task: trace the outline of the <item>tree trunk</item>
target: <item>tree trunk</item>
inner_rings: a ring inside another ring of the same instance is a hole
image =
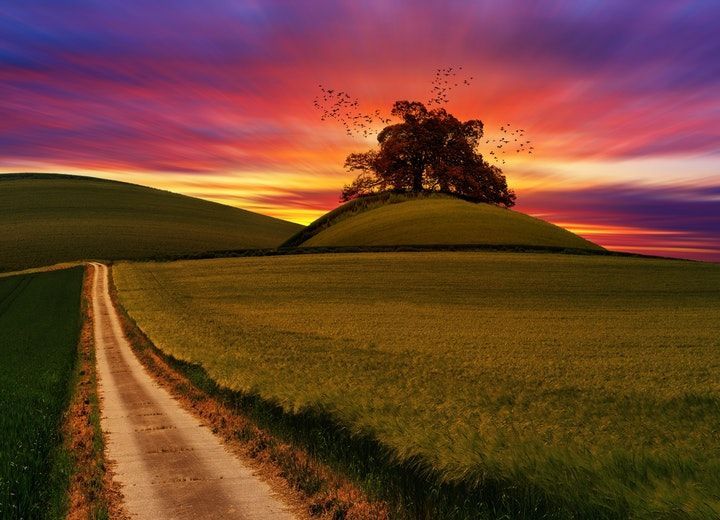
[[[414,173],[413,177],[413,181],[412,190],[414,193],[418,193],[422,191],[423,187],[422,184],[423,170],[419,170]]]

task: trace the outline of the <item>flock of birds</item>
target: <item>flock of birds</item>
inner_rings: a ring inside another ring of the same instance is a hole
[[[376,110],[371,114],[364,113],[359,108],[359,101],[345,92],[327,88],[320,84],[319,88],[322,93],[314,99],[313,104],[315,108],[321,112],[321,120],[333,119],[339,122],[343,127],[347,135],[368,137],[374,133],[373,126],[377,123],[388,125],[392,120],[382,116],[380,110]]]
[[[501,136],[497,138],[485,140],[485,144],[490,145],[490,150],[488,154],[492,160],[505,164],[506,162],[505,155],[514,150],[515,154],[521,154],[525,153],[531,155],[534,149],[531,142],[527,137],[524,129],[520,128],[511,129],[511,124],[508,123],[500,127]]]
[[[450,92],[461,85],[465,86],[469,86],[474,78],[471,76],[459,76],[462,72],[462,66],[457,69],[452,67],[436,69],[432,83],[431,97],[427,104],[429,106],[435,105],[442,106],[448,103],[450,99],[449,96]]]
[[[366,113],[361,110],[359,100],[346,92],[329,88],[319,84],[320,93],[313,101],[313,105],[321,114],[321,121],[334,120],[340,123],[348,136],[362,136],[366,138],[377,133],[377,125],[389,125],[392,121],[389,117],[384,116],[378,109],[371,113]],[[517,154],[532,154],[534,149],[523,128],[511,128],[511,124],[508,123],[500,127],[500,137],[486,139],[484,143],[490,147],[487,158],[494,163],[506,164],[506,154],[513,152]],[[450,102],[450,93],[458,87],[470,85],[474,77],[465,75],[462,71],[462,67],[437,68],[432,81],[431,97],[427,103],[427,107],[435,107],[440,108]]]

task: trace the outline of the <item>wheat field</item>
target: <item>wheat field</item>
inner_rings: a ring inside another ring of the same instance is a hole
[[[637,258],[506,253],[436,252],[340,254],[119,264],[112,269],[122,305],[161,350],[181,360],[200,364],[217,384],[279,404],[289,413],[311,409],[331,415],[354,432],[369,435],[390,450],[397,461],[420,461],[447,481],[481,489],[492,481],[493,489],[479,494],[478,512],[489,499],[495,504],[487,517],[532,518],[540,507],[552,518],[706,518],[720,514],[720,265]]]

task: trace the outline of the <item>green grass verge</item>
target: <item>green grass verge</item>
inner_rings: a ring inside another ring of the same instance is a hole
[[[84,259],[135,259],[168,254],[182,254],[225,249],[270,248],[276,247],[302,226],[233,207],[168,192],[130,184],[86,177],[34,174],[6,174],[0,176],[0,264],[0,272]]]
[[[92,443],[89,449],[91,457],[89,463],[91,467],[85,469],[88,479],[85,483],[85,490],[88,494],[87,499],[89,503],[89,515],[92,520],[105,520],[110,518],[110,509],[108,495],[106,487],[107,483],[107,462],[105,458],[105,446],[101,423],[101,414],[99,398],[97,391],[96,359],[94,347],[83,353],[88,363],[87,370],[89,376],[87,384],[90,388],[87,396],[88,406],[90,410],[88,421],[92,430]]]
[[[72,466],[71,454],[62,446],[61,423],[71,393],[80,324],[80,298],[84,268],[77,268],[0,279],[0,405],[0,518],[63,518],[65,513],[67,485]]]
[[[117,485],[111,479],[107,472],[107,462],[105,458],[104,439],[101,427],[101,415],[97,381],[93,310],[92,305],[92,271],[86,270],[81,307],[83,321],[80,334],[78,358],[74,372],[73,391],[63,430],[65,448],[71,452],[73,467],[69,489],[70,507],[69,519],[85,518],[95,520],[104,520],[110,517],[111,501],[117,491]]]
[[[720,421],[720,267],[712,264],[600,256],[438,252],[291,256],[179,262],[164,264],[119,264],[113,271],[121,302],[154,343],[166,353],[197,368],[200,380],[204,377],[276,424],[351,475],[370,493],[392,501],[412,517],[439,518],[706,518],[720,515],[720,454],[716,440]]]
[[[453,197],[438,195],[413,196],[393,194],[382,195],[353,201],[322,217],[287,241],[282,247],[403,246],[469,244],[483,245],[544,247],[599,250],[603,248],[564,229],[537,218],[488,204],[476,204]]]

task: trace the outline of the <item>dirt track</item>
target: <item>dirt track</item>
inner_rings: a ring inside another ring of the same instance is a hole
[[[95,319],[94,328],[102,415],[101,422],[106,438],[107,457],[114,462],[115,477],[122,487],[125,510],[134,519],[211,519],[231,518],[251,520],[277,519],[282,520],[294,518],[289,507],[273,494],[269,486],[224,447],[221,441],[187,411],[150,377],[135,356],[122,332],[117,314],[109,297],[107,265],[92,264],[94,268],[93,305]]]

